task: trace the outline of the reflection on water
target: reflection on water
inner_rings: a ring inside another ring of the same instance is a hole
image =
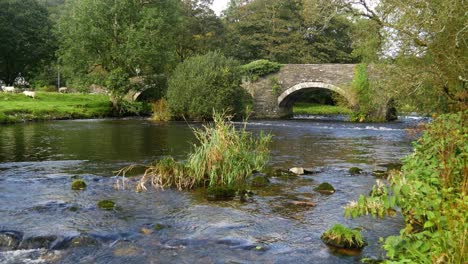
[[[37,250],[32,253],[16,251],[0,253],[0,262],[13,263],[24,261],[29,258],[38,261],[49,258],[47,262],[72,263],[292,263],[300,261],[310,263],[353,263],[363,256],[379,257],[382,253],[377,242],[378,237],[396,233],[402,225],[400,217],[376,221],[365,217],[353,220],[343,218],[343,207],[348,201],[368,192],[375,179],[369,174],[381,164],[397,161],[411,150],[410,140],[404,130],[408,123],[376,124],[357,124],[338,121],[302,120],[278,121],[257,121],[249,123],[248,129],[254,133],[264,130],[273,132],[270,166],[282,168],[297,166],[318,168],[319,173],[293,178],[273,178],[268,188],[254,189],[253,201],[244,204],[237,200],[226,202],[207,202],[199,191],[181,192],[172,190],[137,193],[132,190],[114,191],[112,186],[115,181],[112,172],[129,163],[146,163],[165,155],[173,155],[179,159],[183,159],[194,141],[189,125],[182,122],[156,123],[145,120],[82,120],[0,126],[0,230],[15,230],[24,232],[24,236],[55,235],[62,239],[87,234],[99,241],[98,246],[71,248],[47,254]],[[369,245],[359,256],[347,257],[332,253],[320,240],[320,235],[336,222],[363,227]],[[312,190],[322,182],[330,182],[338,191],[332,195],[320,195]],[[118,205],[115,211],[102,211],[96,208],[97,200],[112,199]],[[70,186],[73,177],[83,178],[89,185],[85,191],[71,191]],[[346,170],[352,166],[362,167],[366,173],[359,175],[350,175]],[[314,202],[316,206],[296,206],[293,201]],[[164,226],[161,230],[153,229],[156,224]]]

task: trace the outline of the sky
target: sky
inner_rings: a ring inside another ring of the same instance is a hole
[[[212,3],[212,8],[218,16],[219,16],[224,9],[226,9],[229,2],[229,0],[214,0],[213,5]]]

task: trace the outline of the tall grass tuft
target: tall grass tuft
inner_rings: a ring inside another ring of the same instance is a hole
[[[161,99],[152,103],[152,119],[156,121],[167,121],[171,119],[171,117],[168,106],[167,102],[165,99]]]
[[[176,187],[180,190],[203,186],[233,186],[242,185],[253,171],[261,171],[268,161],[269,155],[268,145],[271,140],[271,135],[262,133],[257,137],[246,131],[246,121],[243,126],[238,130],[225,114],[220,114],[215,112],[213,115],[213,123],[204,126],[200,129],[192,129],[200,144],[193,145],[193,151],[189,154],[186,162],[178,162],[171,158],[166,158],[156,162],[147,169],[144,175],[139,182],[137,189],[141,191],[146,189],[146,185],[149,183],[156,188]]]

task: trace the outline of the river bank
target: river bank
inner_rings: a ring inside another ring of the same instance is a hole
[[[34,99],[21,94],[0,93],[0,124],[47,120],[74,119],[99,118],[112,117],[112,105],[107,95],[95,94],[64,94],[48,92],[37,92]]]

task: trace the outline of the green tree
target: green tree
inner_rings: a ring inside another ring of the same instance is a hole
[[[3,79],[6,83],[11,84],[20,71],[28,80],[32,76],[35,71],[43,64],[53,59],[55,47],[51,28],[52,26],[48,18],[47,9],[34,0],[1,0],[0,6],[0,79]]]
[[[355,60],[351,54],[352,50],[350,34],[351,30],[351,22],[344,16],[334,11],[339,7],[336,3],[322,0],[295,0],[291,1],[281,0],[255,0],[251,1],[231,1],[231,5],[226,12],[225,20],[228,30],[229,39],[226,53],[238,58],[243,61],[250,61],[258,59],[267,59],[283,63],[302,63],[351,62]]]
[[[223,45],[224,27],[221,20],[216,16],[214,12],[210,7],[212,0],[181,0],[181,9],[182,21],[177,36],[176,47],[176,51],[180,61],[182,61],[191,56],[208,53],[206,52],[214,50],[219,48]]]
[[[171,69],[175,59],[175,30],[178,26],[179,20],[179,6],[177,2],[172,0],[125,1],[103,0],[74,0],[67,3],[57,25],[57,32],[60,38],[60,44],[59,55],[64,75],[72,80],[74,84],[88,85],[93,83],[105,86],[109,89],[114,98],[121,98],[132,86],[119,87],[115,84],[108,83],[118,79],[108,75],[117,71],[130,77],[138,75],[148,75],[166,72]]]
[[[467,108],[468,94],[466,87],[468,79],[468,33],[466,19],[466,12],[468,5],[467,1],[437,0],[409,0],[405,1],[383,0],[375,7],[371,7],[371,2],[367,0],[359,0],[361,9],[353,9],[350,3],[347,8],[354,14],[369,19],[379,27],[379,34],[382,38],[381,47],[384,52],[379,58],[391,57],[389,73],[385,78],[389,80],[387,89],[395,89],[395,94],[403,103],[409,99],[422,110],[437,111],[454,111]]]
[[[210,52],[205,55],[201,55],[190,58],[179,64],[169,82],[168,92],[167,96],[170,111],[175,118],[180,118],[185,117],[191,119],[210,119],[214,111],[219,112],[227,111],[231,114],[236,114],[241,117],[243,111],[246,95],[245,90],[240,86],[241,80],[241,75],[238,62],[233,59],[226,57],[218,52]]]

